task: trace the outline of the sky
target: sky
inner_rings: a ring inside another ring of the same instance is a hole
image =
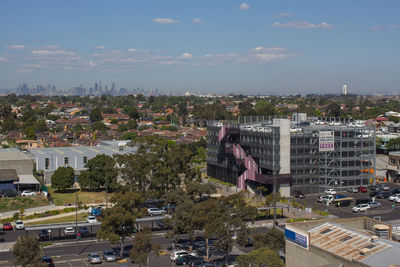
[[[157,88],[165,92],[273,94],[313,93],[317,94],[340,93],[343,84],[347,84],[348,92],[359,94],[388,93],[398,92],[400,88],[400,15],[400,1],[395,0],[222,0],[38,0],[1,0],[0,5],[0,89],[16,88],[20,83],[37,84],[53,84],[60,88],[70,88],[81,84],[85,87],[93,87],[94,83],[100,81],[104,84],[115,83],[118,88]]]

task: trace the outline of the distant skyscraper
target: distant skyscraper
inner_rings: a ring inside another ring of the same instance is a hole
[[[343,95],[347,95],[347,86],[345,83],[342,88],[342,93]]]

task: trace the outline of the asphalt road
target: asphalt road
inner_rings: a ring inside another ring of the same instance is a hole
[[[400,203],[395,203],[386,199],[380,199],[376,198],[375,201],[382,203],[382,207],[377,209],[372,210],[369,212],[353,213],[351,208],[355,206],[355,199],[363,199],[370,198],[369,194],[371,190],[367,190],[369,191],[365,193],[358,193],[340,192],[339,194],[354,198],[353,202],[350,206],[337,208],[332,204],[326,207],[326,204],[316,202],[318,196],[325,194],[307,196],[303,199],[296,199],[295,201],[307,207],[313,207],[323,211],[327,211],[331,214],[343,218],[347,218],[363,216],[372,217],[370,218],[379,217],[383,221],[391,221],[400,219]],[[398,188],[398,185],[394,186],[392,184],[391,189]],[[395,208],[392,210],[392,204],[395,204]]]
[[[52,257],[56,266],[88,266],[87,258],[89,252],[97,252],[100,254],[102,251],[116,247],[107,241],[98,241],[94,238],[83,238],[77,242],[71,239],[54,241],[55,243],[43,249],[45,255]],[[162,267],[167,266],[174,266],[174,264],[170,262],[169,258],[172,240],[164,237],[166,232],[162,231],[157,232],[153,232],[152,242],[161,244],[164,254],[159,256],[152,256],[150,262],[150,266],[158,266]],[[12,266],[9,261],[13,259],[13,256],[11,252],[0,252],[0,266]],[[25,234],[24,231],[11,231],[4,233],[8,240],[14,239],[15,240],[18,235]],[[267,231],[267,227],[261,227],[257,228],[253,228],[251,233],[262,233]],[[131,246],[133,243],[133,238],[128,238],[126,241],[125,246]],[[249,252],[252,248],[239,247],[240,251],[245,253]],[[102,266],[118,266],[118,263],[103,263]],[[187,238],[187,235],[181,235],[180,238]],[[129,263],[129,266],[137,266],[132,264]],[[43,241],[40,243],[46,243],[49,241]]]

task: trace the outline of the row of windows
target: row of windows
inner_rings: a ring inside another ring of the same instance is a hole
[[[45,158],[45,169],[48,170],[50,166],[50,160],[49,158]],[[68,157],[64,157],[64,166],[69,166],[69,159]],[[88,161],[88,160],[87,156],[84,156],[83,159],[83,164],[86,165]]]

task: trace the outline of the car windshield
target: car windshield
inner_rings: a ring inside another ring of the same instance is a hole
[[[115,254],[111,251],[105,251],[104,254],[108,256],[113,255]]]
[[[43,260],[41,261],[48,263],[52,262],[51,258],[43,258]]]
[[[21,222],[16,222],[16,224],[24,224]]]
[[[99,255],[97,254],[92,254],[91,257],[94,258],[99,258]]]

